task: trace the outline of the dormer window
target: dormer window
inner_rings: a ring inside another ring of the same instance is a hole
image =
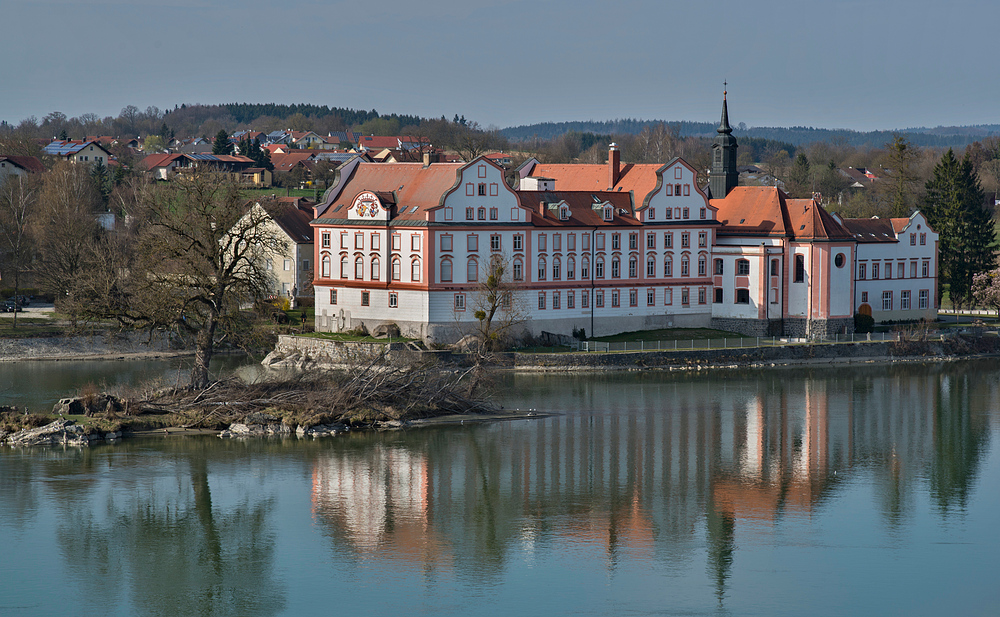
[[[561,206],[559,212],[559,219],[565,221],[570,219],[570,213],[568,207],[564,206]]]
[[[605,206],[603,210],[603,221],[613,221],[613,208],[610,206]]]

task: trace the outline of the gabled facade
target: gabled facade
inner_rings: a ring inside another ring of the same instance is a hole
[[[45,171],[44,166],[38,158],[31,156],[0,155],[0,185],[1,187],[8,177],[25,175],[29,173],[41,173]]]
[[[43,149],[43,153],[55,156],[73,163],[99,164],[108,165],[111,160],[111,155],[99,142],[90,141],[57,140],[52,142]]]

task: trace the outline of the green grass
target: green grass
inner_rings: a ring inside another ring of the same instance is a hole
[[[17,326],[15,329],[12,318],[8,318],[0,319],[0,338],[47,337],[61,335],[67,333],[68,327],[64,325],[52,323],[51,320],[40,318],[24,318],[19,315],[17,321]]]
[[[325,189],[295,189],[272,187],[273,188],[251,189],[243,189],[243,194],[250,198],[259,197],[257,198],[269,197],[272,195],[279,197],[306,197],[314,200],[322,197]]]
[[[307,337],[333,341],[350,342],[385,343],[390,341],[386,338],[376,338],[369,335],[358,335],[346,333],[308,332],[301,335]],[[402,337],[393,337],[391,342],[408,342],[417,340],[417,339]]]
[[[735,333],[705,328],[674,328],[654,330],[629,332],[608,336],[590,338],[589,340],[604,342],[627,342],[650,341],[695,340],[731,338],[739,338],[743,335]]]

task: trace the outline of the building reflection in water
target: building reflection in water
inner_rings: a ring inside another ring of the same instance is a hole
[[[815,379],[803,373],[773,372],[741,379],[650,379],[550,378],[547,386],[528,378],[513,387],[539,408],[561,412],[546,419],[382,435],[374,447],[335,450],[317,460],[313,473],[313,514],[340,544],[367,558],[394,560],[423,569],[461,566],[461,572],[490,577],[516,552],[524,560],[552,546],[602,555],[613,572],[622,556],[684,568],[703,555],[721,601],[737,549],[736,535],[768,534],[790,516],[807,522],[840,485],[861,472],[872,475],[886,524],[896,525],[906,514],[915,484],[928,477],[943,511],[963,505],[989,432],[987,414],[977,413],[996,391],[995,379],[979,381],[974,371],[936,367],[896,372],[889,367],[844,370]]]

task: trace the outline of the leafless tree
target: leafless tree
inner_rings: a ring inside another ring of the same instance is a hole
[[[38,183],[34,177],[22,175],[8,177],[0,188],[0,264],[5,281],[12,281],[15,298],[20,294],[23,274],[29,269],[33,254],[32,239],[30,232],[30,219],[35,207],[38,190]],[[17,311],[13,315],[13,327],[17,328]]]
[[[483,352],[493,352],[508,348],[530,315],[519,283],[513,279],[514,264],[508,255],[495,254],[481,266],[477,288],[470,301],[470,307],[475,320],[475,333]]]

